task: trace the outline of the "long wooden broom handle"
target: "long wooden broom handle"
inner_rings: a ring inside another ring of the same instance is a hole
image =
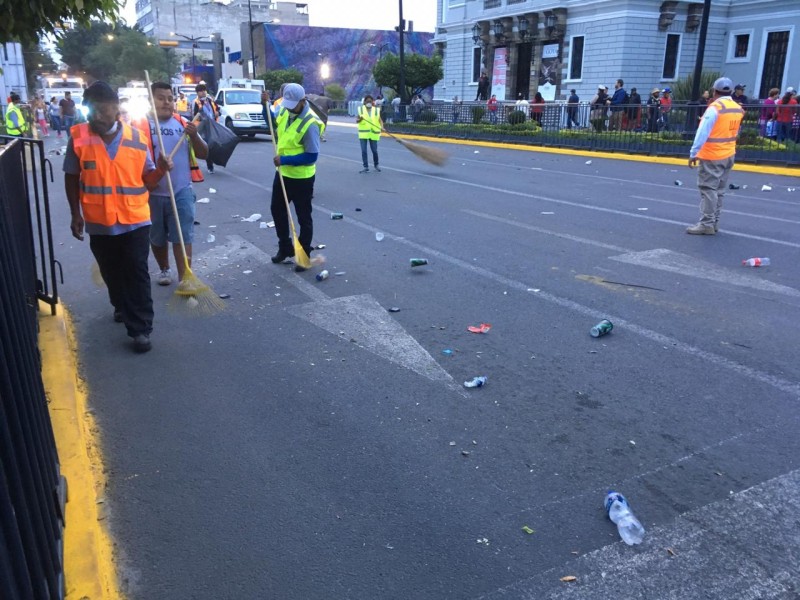
[[[191,271],[189,264],[176,203],[174,191],[171,179],[170,172],[166,171],[165,175],[167,180],[171,203],[184,260],[186,271]],[[155,112],[155,102],[150,82],[149,72],[145,69],[146,82],[149,94],[151,105],[153,109],[156,125],[156,129],[159,145],[160,155],[165,157],[164,146],[160,127],[158,124],[158,118]]]
[[[288,195],[286,191],[284,179],[279,166],[276,169],[278,173],[288,217],[290,223],[293,239],[296,240],[297,238],[296,232],[288,201]],[[278,155],[277,144],[275,139],[274,130],[272,122],[272,116],[270,107],[266,105],[266,119],[268,123],[270,131],[270,135],[276,157]]]
[[[172,159],[188,136],[184,135],[185,136],[181,136],[180,140],[169,154],[169,158]],[[190,122],[194,123],[198,122],[200,115],[199,111]]]

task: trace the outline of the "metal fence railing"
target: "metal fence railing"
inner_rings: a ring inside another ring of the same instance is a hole
[[[562,103],[548,103],[521,110],[513,104],[500,103],[495,111],[490,111],[485,103],[467,102],[460,104],[435,102],[420,106],[401,106],[398,111],[386,106],[382,113],[388,129],[392,132],[581,149],[659,155],[687,156],[698,124],[706,106],[674,102],[668,111],[644,105],[625,105],[615,112],[608,108],[595,108],[586,102],[572,107]],[[748,162],[765,162],[800,166],[800,109],[795,110],[791,121],[783,128],[777,127],[775,119],[770,119],[771,109],[762,105],[747,105],[737,147],[737,160]]]
[[[67,484],[61,474],[41,374],[41,363],[37,338],[38,298],[42,293],[36,273],[34,237],[28,193],[38,172],[30,169],[32,158],[25,154],[38,143],[15,139],[0,148],[0,597],[6,600],[56,600],[64,597],[63,549],[64,505]]]

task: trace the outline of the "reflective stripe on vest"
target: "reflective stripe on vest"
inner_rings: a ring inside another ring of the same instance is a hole
[[[5,124],[6,130],[9,135],[20,135],[26,131],[27,131],[28,127],[22,112],[15,104],[9,104],[5,116]],[[19,126],[18,128],[14,127],[11,117],[12,114],[16,114]]]
[[[381,136],[380,124],[379,120],[380,116],[379,110],[374,107],[369,109],[364,105],[358,106],[358,116],[362,118],[358,125],[358,131],[359,139],[364,139],[379,140]]]
[[[305,149],[302,143],[302,139],[309,127],[315,125],[319,127],[321,135],[324,129],[324,124],[310,111],[303,119],[297,118],[289,124],[289,113],[286,109],[282,109],[276,118],[277,130],[277,151],[280,156],[292,156],[304,153]],[[298,166],[290,165],[280,165],[280,171],[283,176],[295,179],[308,179],[315,175],[316,164]]]
[[[726,159],[735,155],[736,149],[736,141],[738,137],[739,129],[745,112],[736,102],[729,98],[721,98],[709,105],[708,110],[714,109],[717,113],[717,117],[708,138],[696,156],[703,160],[717,161]]]
[[[87,122],[71,127],[74,150],[81,166],[80,179],[80,199],[84,218],[87,222],[107,226],[141,223],[150,220],[149,195],[142,177],[148,151],[139,131],[121,122],[122,138],[114,160],[110,159],[102,139],[90,130]]]

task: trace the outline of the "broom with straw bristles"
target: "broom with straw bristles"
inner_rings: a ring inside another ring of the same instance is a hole
[[[425,146],[406,141],[394,135],[386,130],[382,126],[380,127],[368,119],[363,119],[368,123],[374,127],[379,129],[404,147],[423,160],[436,166],[443,166],[447,161],[449,157],[447,153],[439,149]]]
[[[213,315],[224,309],[224,304],[216,293],[193,273],[190,267],[181,227],[170,173],[168,170],[165,174],[167,181],[175,224],[178,234],[184,262],[184,274],[176,289],[173,300],[169,304],[169,308],[191,315]],[[156,111],[156,107],[148,71],[145,71],[146,82],[156,126],[160,155],[166,157],[163,141]]]
[[[300,243],[296,231],[293,218],[290,209],[284,179],[279,167],[276,167],[279,178],[286,209],[290,225],[295,255],[295,264],[307,270],[312,267],[312,262],[308,255]],[[278,152],[272,121],[272,116],[270,113],[270,107],[266,107],[267,112],[266,119],[269,125],[270,135],[276,156]]]

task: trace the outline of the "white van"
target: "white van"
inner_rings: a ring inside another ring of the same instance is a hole
[[[257,133],[269,133],[269,128],[263,116],[263,110],[261,102],[261,89],[231,88],[223,88],[218,90],[215,99],[220,112],[220,122],[240,136],[246,135],[252,138]]]
[[[220,89],[225,88],[248,89],[256,89],[260,91],[265,91],[265,82],[259,79],[237,78],[223,78],[218,81],[217,87]]]

